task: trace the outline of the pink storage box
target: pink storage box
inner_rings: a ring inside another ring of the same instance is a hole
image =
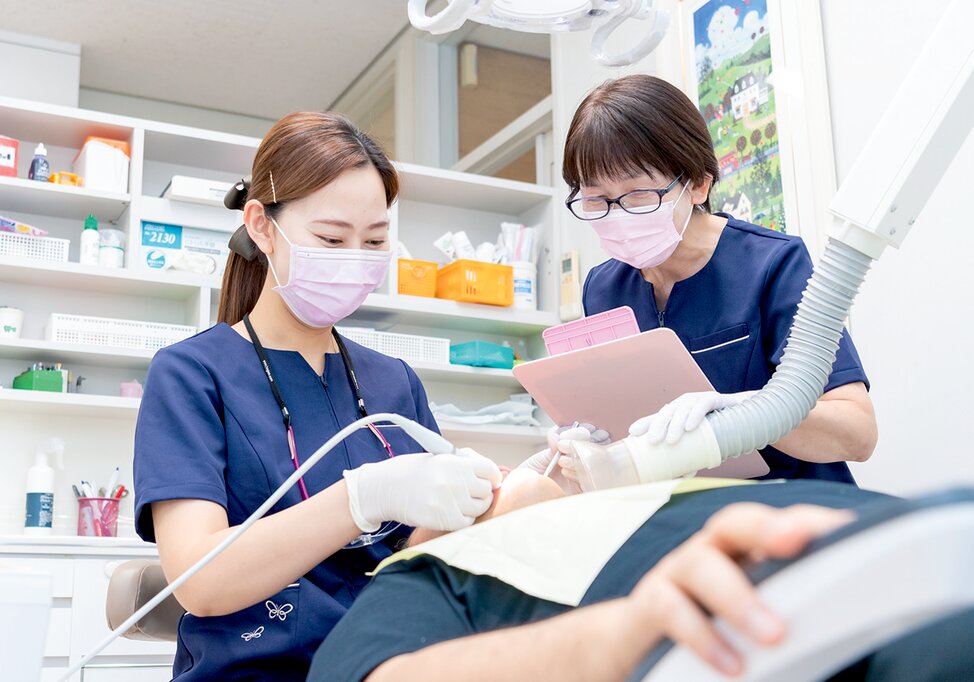
[[[639,330],[633,311],[630,307],[625,306],[546,329],[542,334],[545,345],[550,356],[638,334]]]

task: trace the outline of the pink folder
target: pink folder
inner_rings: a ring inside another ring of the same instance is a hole
[[[662,328],[517,365],[513,370],[514,376],[556,424],[590,423],[608,431],[613,442],[626,437],[631,422],[656,412],[669,402],[685,393],[715,390],[672,329]],[[769,473],[769,468],[759,453],[753,451],[697,475],[730,478],[752,478]]]

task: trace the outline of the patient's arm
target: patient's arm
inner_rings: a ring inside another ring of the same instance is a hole
[[[408,679],[439,680],[554,679],[565,680],[624,680],[664,636],[688,647],[709,663],[726,674],[739,674],[744,663],[713,626],[706,612],[721,618],[757,642],[768,646],[780,642],[785,634],[784,624],[764,607],[738,562],[761,558],[786,558],[794,556],[812,539],[849,521],[852,516],[845,512],[804,505],[781,510],[754,503],[741,503],[725,508],[713,516],[704,528],[666,557],[638,583],[630,595],[532,624],[446,641],[384,662],[367,678],[371,682]]]
[[[492,504],[484,514],[477,518],[476,523],[480,523],[496,516],[502,515],[518,509],[565,496],[560,486],[552,480],[528,469],[514,469],[507,474],[500,487],[495,491]],[[413,546],[445,534],[445,532],[417,528],[410,537],[408,545]]]

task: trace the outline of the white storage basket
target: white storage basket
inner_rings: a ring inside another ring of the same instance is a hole
[[[338,328],[339,333],[346,338],[361,345],[389,356],[399,358],[408,362],[413,361],[448,364],[450,360],[450,339],[404,334],[381,332],[366,329],[350,328]]]
[[[46,337],[50,341],[114,348],[155,351],[189,337],[196,333],[196,327],[189,326],[54,313],[50,317],[46,330]]]
[[[33,261],[56,262],[67,262],[70,240],[57,238],[33,236],[19,233],[0,232],[0,257],[15,258],[21,258]]]

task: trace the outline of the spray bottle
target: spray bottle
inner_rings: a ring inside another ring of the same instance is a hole
[[[64,442],[56,438],[49,438],[37,448],[35,463],[28,471],[26,493],[25,535],[39,536],[52,534],[54,499],[55,472],[48,462],[48,455],[56,455],[59,468],[63,469]]]

